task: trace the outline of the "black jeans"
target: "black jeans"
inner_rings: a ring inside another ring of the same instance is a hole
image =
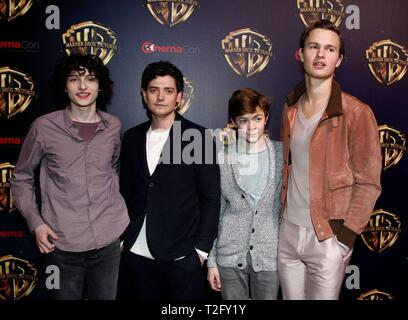
[[[174,301],[187,300],[203,300],[205,297],[205,279],[199,257],[196,251],[181,259],[173,261],[164,261],[149,259],[133,253],[129,251],[123,251],[122,256],[119,280],[118,300],[129,299],[157,301],[168,300]]]
[[[45,255],[46,265],[54,265],[59,268],[60,278],[60,289],[49,289],[51,299],[56,300],[79,300],[85,298],[92,300],[111,300],[115,299],[117,290],[118,273],[120,260],[120,242],[118,240],[107,246],[99,249],[90,250],[83,252],[69,252],[56,249],[52,252]],[[86,296],[83,295],[85,290]]]

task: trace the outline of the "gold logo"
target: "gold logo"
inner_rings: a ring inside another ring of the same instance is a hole
[[[230,121],[224,129],[223,127],[223,130],[219,132],[219,137],[220,141],[224,147],[227,147],[231,145],[235,145],[237,140],[237,129],[235,125],[231,122]]]
[[[178,24],[187,20],[191,15],[195,9],[198,5],[198,0],[169,0],[165,1],[161,0],[147,0],[146,3],[148,8],[150,12],[153,16],[159,23],[167,26],[172,27]]]
[[[306,27],[310,25],[317,20],[328,19],[338,27],[345,15],[344,11],[344,7],[343,0],[297,0],[297,6],[299,10],[299,14],[303,23]]]
[[[365,293],[360,295],[357,300],[393,300],[393,297],[389,294],[385,292],[374,289],[375,290],[371,290]]]
[[[101,58],[104,64],[107,64],[118,50],[117,40],[114,31],[98,23],[92,21],[88,21],[72,25],[62,36],[62,40],[65,47],[65,51],[69,54],[75,53],[76,54],[89,54],[96,55]]]
[[[6,256],[0,257],[0,300],[18,300],[29,295],[34,288],[37,281],[38,281],[37,270],[33,264],[28,261],[8,255]]]
[[[178,109],[178,113],[182,115],[187,111],[195,98],[194,89],[192,82],[188,79],[184,77],[184,88],[183,97],[181,101],[180,106]]]
[[[370,48],[366,50],[366,58],[368,62],[369,69],[377,80],[379,82],[388,86],[402,79],[407,71],[408,63],[408,50],[401,45],[388,39],[374,42]]]
[[[0,70],[0,116],[10,118],[15,115],[24,111],[31,102],[35,94],[35,84],[29,75],[14,69],[7,67],[2,67]]]
[[[249,28],[241,29],[232,32],[222,40],[222,48],[224,51],[224,56],[231,68],[239,75],[243,75],[249,77],[263,70],[267,65],[272,55],[272,43],[268,37],[254,31]]]
[[[33,3],[33,0],[1,0],[0,3],[0,20],[5,19],[8,21],[10,21],[18,17],[23,15],[29,10]]]
[[[380,253],[389,248],[396,242],[401,232],[401,224],[400,217],[392,213],[386,211],[382,209],[379,209],[374,211],[364,231],[361,235],[362,239],[364,243],[371,251]]]
[[[7,213],[16,210],[16,207],[14,203],[11,191],[10,182],[14,170],[14,166],[7,162],[5,163],[0,163],[0,171],[1,175],[0,180],[0,213],[3,212]]]
[[[383,171],[391,167],[396,165],[400,161],[407,150],[406,145],[406,139],[404,133],[391,127],[386,125],[379,126],[380,144],[382,149],[383,161]]]

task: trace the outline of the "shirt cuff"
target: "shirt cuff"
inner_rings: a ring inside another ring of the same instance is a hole
[[[195,249],[200,256],[206,260],[208,257],[208,253],[207,253],[196,248]]]

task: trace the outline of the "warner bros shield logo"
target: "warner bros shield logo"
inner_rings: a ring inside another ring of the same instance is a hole
[[[382,152],[383,160],[383,170],[386,170],[393,166],[396,166],[400,161],[406,152],[407,151],[406,144],[406,138],[404,133],[390,126],[386,125],[383,125],[378,128],[379,132],[380,144]]]
[[[199,5],[197,0],[169,0],[165,1],[161,0],[147,0],[146,3],[148,9],[154,18],[161,24],[170,27],[172,27],[180,23],[186,21],[190,17],[193,12]]]
[[[14,166],[7,162],[5,163],[0,163],[0,175],[1,173],[0,180],[0,213],[9,213],[16,210],[16,207],[12,195],[11,191],[10,180],[12,177]]]
[[[249,28],[245,28],[230,32],[231,33],[222,40],[222,48],[224,52],[224,56],[232,70],[238,74],[247,77],[249,77],[263,70],[268,64],[272,55],[272,44],[270,39],[266,36]]]
[[[375,289],[366,292],[360,295],[357,300],[393,300],[393,297],[388,293]]]
[[[10,21],[18,17],[23,15],[29,10],[32,5],[34,1],[32,0],[0,0],[0,20],[5,20]]]
[[[366,51],[366,57],[370,71],[378,82],[388,86],[402,79],[407,71],[408,65],[408,50],[404,47],[396,42],[387,39],[373,43]]]
[[[23,112],[29,105],[35,95],[35,84],[32,78],[27,74],[7,66],[0,68],[0,117],[10,118],[19,113]]]
[[[345,16],[344,12],[345,8],[342,0],[297,0],[297,7],[299,11],[300,18],[306,27],[310,25],[315,21],[325,19],[330,21],[338,27]]]
[[[113,30],[99,23],[91,21],[86,21],[71,26],[62,36],[63,45],[67,54],[89,54],[98,56],[102,60],[105,65],[110,61],[113,56],[118,50],[117,39]]]
[[[30,294],[34,288],[38,280],[37,274],[37,270],[33,264],[28,261],[8,255],[0,257],[0,300],[18,300]]]
[[[374,211],[364,231],[361,235],[363,241],[369,250],[375,252],[380,253],[389,248],[396,242],[401,232],[401,222],[400,217],[390,212],[388,212],[382,209],[379,209]]]
[[[183,97],[177,110],[179,114],[183,115],[189,108],[195,98],[194,89],[192,82],[187,78],[185,77],[183,78],[184,82],[184,88]]]

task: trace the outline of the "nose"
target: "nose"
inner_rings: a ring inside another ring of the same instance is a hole
[[[324,52],[325,52],[323,47],[319,47],[318,51],[317,52],[317,56],[320,57],[324,57]]]
[[[79,83],[79,88],[83,90],[87,89],[86,88],[86,81],[85,79],[81,77]]]
[[[158,100],[163,100],[164,98],[164,91],[160,90],[158,92],[158,97],[157,95]]]

